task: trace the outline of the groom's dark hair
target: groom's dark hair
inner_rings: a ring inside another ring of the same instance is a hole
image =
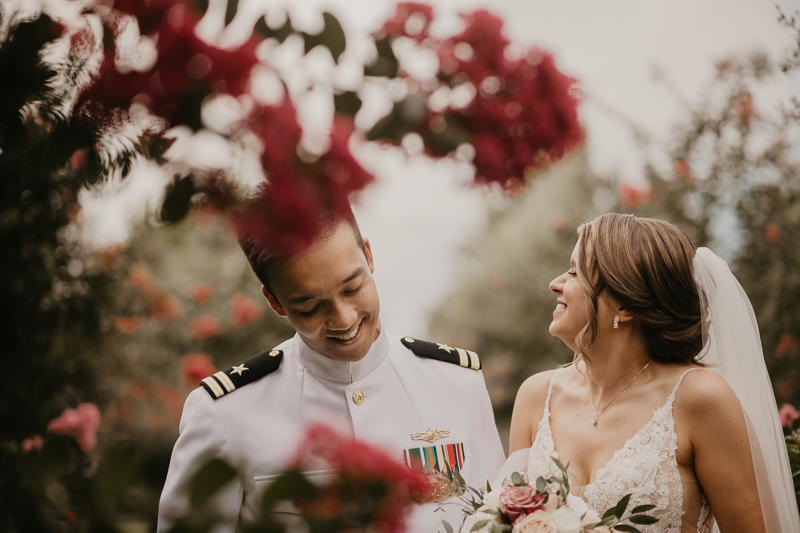
[[[645,339],[652,358],[661,363],[691,363],[702,366],[697,358],[703,346],[700,295],[694,279],[692,266],[695,249],[687,235],[674,225],[660,220],[617,214],[605,214],[578,227],[578,276],[587,294],[587,324],[577,335],[576,344],[582,354],[591,356],[591,348],[597,337],[597,299],[605,291],[634,317],[632,327],[639,328]]]

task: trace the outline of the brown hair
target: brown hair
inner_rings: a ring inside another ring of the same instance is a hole
[[[326,239],[332,236],[340,223],[348,223],[352,229],[357,246],[366,254],[365,243],[349,203],[317,205],[315,216],[305,222],[310,223],[311,227],[301,228],[302,222],[298,220],[293,221],[297,228],[279,227],[269,215],[270,202],[275,200],[276,193],[269,184],[263,184],[256,187],[244,207],[236,228],[239,245],[245,254],[253,271],[266,290],[274,295],[269,272],[314,242]]]
[[[686,234],[674,225],[660,220],[617,214],[604,214],[578,227],[578,276],[587,294],[587,324],[576,337],[576,345],[581,354],[591,354],[591,348],[597,337],[597,298],[605,291],[634,316],[633,327],[639,328],[647,343],[651,355],[658,363],[691,363],[702,366],[697,357],[702,348],[701,308],[698,290],[693,277],[692,265],[695,249]]]

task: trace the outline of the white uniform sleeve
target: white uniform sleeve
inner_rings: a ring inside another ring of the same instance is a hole
[[[165,484],[159,503],[157,533],[166,533],[177,520],[187,515],[191,509],[190,498],[191,482],[196,472],[209,461],[213,459],[221,459],[239,472],[235,452],[223,420],[213,400],[202,388],[198,388],[189,395],[186,401],[180,423],[180,435],[174,447]],[[213,511],[220,521],[211,529],[216,533],[232,533],[236,530],[243,496],[241,478],[238,474],[234,479],[222,487],[203,509]]]
[[[475,420],[471,455],[472,465],[470,469],[470,479],[466,480],[471,487],[479,488],[487,478],[490,482],[494,480],[501,466],[505,460],[505,454],[498,433],[491,403],[482,372],[477,370],[475,398]]]

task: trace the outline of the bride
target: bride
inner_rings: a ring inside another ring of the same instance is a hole
[[[569,269],[549,284],[558,299],[549,330],[576,353],[574,364],[532,376],[522,385],[515,403],[511,427],[509,464],[527,472],[530,479],[557,473],[551,455],[568,462],[576,475],[572,490],[600,514],[630,492],[632,505],[655,504],[659,523],[639,528],[647,532],[790,532],[800,532],[800,527],[785,445],[750,303],[724,262],[706,248],[696,251],[686,235],[673,225],[656,220],[609,213],[581,226]]]

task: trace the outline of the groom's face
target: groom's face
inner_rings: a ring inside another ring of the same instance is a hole
[[[273,310],[281,316],[287,317],[302,339],[319,354],[336,361],[358,361],[365,356],[380,332],[379,301],[373,277],[374,268],[370,243],[365,240],[364,250],[358,245],[352,225],[342,221],[332,234],[317,241],[307,249],[291,257],[271,271],[272,293],[262,289]]]

